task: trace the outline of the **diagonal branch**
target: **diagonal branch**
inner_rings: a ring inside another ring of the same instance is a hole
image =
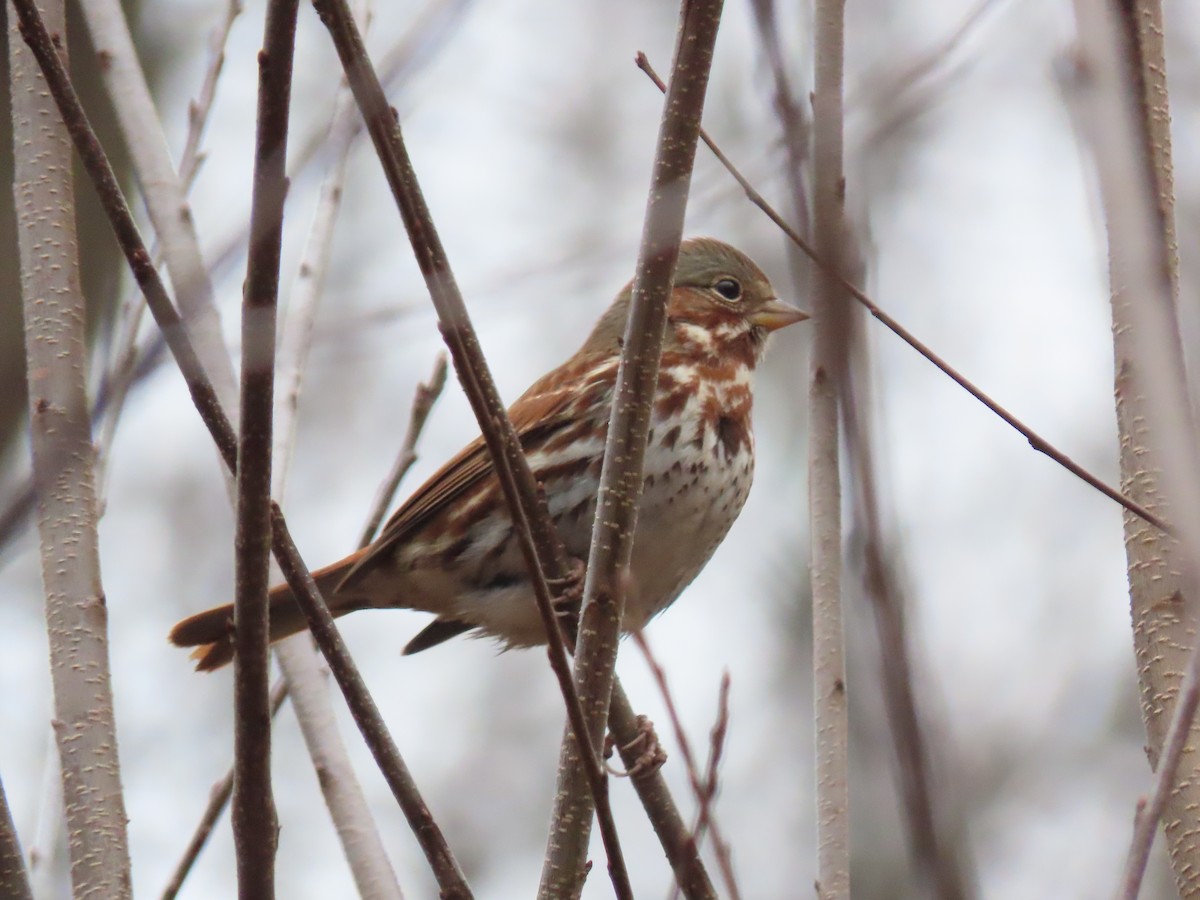
[[[319,0],[314,5],[332,37],[374,143],[438,315],[440,328],[467,396],[478,421],[508,505],[534,587],[535,598],[547,632],[549,658],[565,700],[570,720],[581,728],[585,715],[570,679],[564,636],[560,633],[546,576],[563,583],[572,572],[522,448],[496,389],[411,164],[394,111],[390,108],[344,0]],[[596,751],[600,740],[594,740],[583,769],[585,787],[601,809],[602,831],[614,887],[620,897],[632,896],[608,799],[606,778]]]
[[[835,273],[841,286],[875,318],[1027,440],[1034,450],[1043,454],[1094,489],[1120,505],[1129,512],[1167,534],[1173,533],[1169,522],[1132,498],[1102,481],[1048,441],[959,372],[882,308],[860,288]],[[742,188],[750,202],[756,206],[820,269],[830,270],[816,250],[773,208],[723,152],[707,132],[701,131],[701,137],[714,155]],[[642,52],[637,57],[637,64],[662,91],[666,87]]]
[[[359,544],[360,549],[372,541],[400,482],[395,473],[402,469],[406,472],[415,460],[415,447],[431,407],[440,394],[446,379],[446,364],[444,356],[438,358],[430,381],[418,385],[414,398],[409,423],[396,464],[378,493],[368,515],[368,522],[375,525],[365,530]],[[186,879],[232,794],[233,772],[231,767],[224,776],[213,785],[209,801],[188,845],[161,896],[161,900],[174,900]],[[272,717],[277,713],[289,693],[286,679],[279,679],[272,690]]]

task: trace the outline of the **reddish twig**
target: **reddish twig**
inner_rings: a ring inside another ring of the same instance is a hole
[[[1026,439],[1035,450],[1043,454],[1084,482],[1135,515],[1167,534],[1173,534],[1171,524],[1089,472],[1031,428],[969,380],[874,302],[862,289],[843,278],[839,285],[858,301],[876,319]],[[762,196],[740,172],[706,132],[702,131],[701,137],[714,155],[741,186],[750,202],[756,206],[818,267],[827,270],[826,265],[815,250]],[[661,90],[666,88],[643,53],[637,55],[637,64]]]
[[[655,657],[644,635],[640,632],[633,632],[632,637],[642,653],[663,699],[684,763],[685,769],[698,805],[698,820],[692,838],[698,845],[705,828],[711,832],[719,866],[730,897],[738,900],[740,893],[732,868],[732,858],[729,846],[722,835],[711,808],[716,789],[716,763],[719,758],[721,743],[716,743],[705,776],[702,776],[668,684],[664,670]],[[728,672],[722,676],[718,718],[713,734],[723,736],[728,713],[727,701],[729,681]]]
[[[160,900],[175,900],[228,803],[233,793],[234,771],[232,765],[222,778],[213,785],[210,791],[209,800],[185,851],[174,869],[171,877],[160,896]],[[287,697],[286,683],[281,677],[271,689],[271,717],[275,716]]]

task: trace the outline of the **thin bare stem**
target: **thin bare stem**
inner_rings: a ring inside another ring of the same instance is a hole
[[[271,733],[268,600],[270,551],[271,455],[273,447],[274,358],[284,204],[286,192],[285,166],[298,0],[270,0],[265,20],[263,48],[258,57],[259,77],[249,255],[243,302],[240,423],[236,483],[234,684],[235,752],[232,818],[240,898],[273,898],[278,825],[271,786]]]
[[[21,16],[20,31],[9,29],[9,55],[14,147],[14,188],[23,308],[33,478],[36,491],[46,619],[54,700],[54,725],[60,765],[74,896],[125,898],[131,896],[131,872],[107,643],[107,611],[101,579],[97,530],[98,514],[86,386],[85,302],[79,282],[72,161],[67,135],[34,63],[41,52],[63,67],[66,50],[65,10],[62,2],[44,3],[56,36],[53,40],[32,1]],[[32,38],[28,31],[30,11],[37,19],[41,34]]]
[[[242,0],[226,0],[223,12],[209,39],[209,58],[197,97],[188,105],[188,130],[179,165],[179,177],[185,188],[189,190],[203,158],[200,152],[200,145],[216,95],[216,90],[225,59],[225,49],[234,23],[243,10]]]
[[[229,470],[236,471],[237,443],[231,423],[223,412],[187,332],[154,266],[107,158],[90,125],[33,0],[14,0],[23,36],[33,52],[81,160],[95,188],[119,244],[182,373],[194,404]],[[422,798],[335,626],[334,621],[296,547],[280,509],[271,504],[272,550],[346,699],[357,725],[424,851],[445,897],[454,900],[471,896],[462,873]]]
[[[868,346],[862,339],[862,328],[854,329],[854,367],[844,382],[843,422],[849,469],[853,476],[854,519],[863,544],[863,586],[871,604],[877,634],[883,695],[890,726],[897,774],[907,827],[907,842],[922,889],[940,900],[961,900],[975,893],[965,871],[970,866],[963,847],[952,842],[946,824],[938,816],[936,781],[932,776],[928,735],[918,705],[906,626],[906,599],[894,566],[885,556],[883,531],[867,403]],[[943,778],[942,797],[947,789]]]
[[[1171,534],[1171,526],[1166,520],[1095,476],[1049,442],[964,376],[879,306],[860,288],[836,273],[830,273],[839,280],[840,286],[858,301],[876,319],[1026,439],[1033,449],[1045,455],[1072,474],[1122,507],[1165,533]],[[756,206],[820,269],[831,272],[818,253],[765,199],[735,166],[707,133],[702,130],[701,137],[714,155],[743,189],[749,201]],[[643,53],[637,55],[637,64],[660,89],[664,90],[665,86]]]
[[[816,743],[817,836],[817,891],[822,900],[848,900],[850,895],[849,774],[849,733],[842,604],[842,545],[839,429],[840,387],[846,362],[847,311],[839,279],[829,273],[841,271],[846,261],[846,230],[844,214],[843,107],[844,0],[817,0],[815,11],[815,84],[813,96],[813,138],[814,226],[818,256],[830,265],[818,273],[813,300],[813,342],[809,388],[809,498],[811,545],[811,582],[813,613],[813,677]]]
[[[658,376],[667,305],[677,261],[705,97],[724,0],[684,1],[680,10],[674,61],[662,114],[630,308],[624,336],[602,466],[586,576],[575,667],[575,684],[588,717],[588,738],[597,746],[606,731],[638,508],[643,482],[643,467],[652,400]],[[560,752],[558,781],[539,897],[577,896],[582,890],[592,811],[582,778],[579,743],[571,733],[565,735]]]
[[[400,483],[417,459],[416,443],[435,401],[440,395],[445,385],[448,372],[447,360],[444,354],[438,355],[433,372],[427,382],[418,384],[411,407],[409,421],[401,449],[391,469],[378,491],[370,513],[359,540],[359,546],[363,547],[370,543],[378,532],[391,501]]]
[[[712,810],[712,803],[715,796],[716,776],[715,763],[706,777],[702,775],[681,720],[666,678],[665,672],[655,657],[643,633],[633,632],[632,637],[646,660],[664,703],[683,759],[686,772],[698,805],[698,824],[694,830],[694,839],[699,843],[702,830],[707,829],[711,832],[721,874],[730,897],[736,900],[741,896],[732,867],[732,859],[729,846],[722,835]],[[722,681],[723,687],[722,698],[727,697],[728,677],[727,672]],[[723,706],[727,716],[727,706]]]
[[[232,796],[235,769],[231,766],[222,778],[213,785],[210,791],[209,801],[187,847],[162,892],[160,900],[175,900]],[[273,685],[271,693],[271,716],[276,716],[287,696],[287,688],[285,680],[281,678]]]
[[[178,298],[180,310],[187,322],[198,354],[212,378],[222,405],[227,411],[235,408],[237,393],[234,371],[223,341],[211,283],[204,264],[184,186],[172,162],[166,139],[119,0],[98,0],[81,5],[95,48],[107,61],[100,68],[126,146]]]
[[[0,895],[11,900],[33,900],[33,895],[19,840],[11,814],[2,782],[0,782]]]

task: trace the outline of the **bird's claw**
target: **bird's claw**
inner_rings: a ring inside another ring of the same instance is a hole
[[[625,771],[619,771],[606,762],[606,767],[615,777],[629,777],[634,778],[655,773],[666,763],[667,755],[658,738],[652,722],[645,715],[637,715],[637,735],[628,743],[620,747],[622,758],[627,760],[629,755],[637,754],[632,764]],[[609,735],[605,739],[604,752],[605,761],[610,760],[614,747],[614,739]]]

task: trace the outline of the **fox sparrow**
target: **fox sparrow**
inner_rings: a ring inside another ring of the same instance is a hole
[[[703,238],[684,241],[679,254],[650,426],[624,622],[626,630],[638,629],[672,602],[701,570],[740,512],[751,486],[754,462],[751,379],[770,332],[807,318],[806,314],[778,300],[766,276],[746,255],[721,242]],[[473,628],[502,640],[510,647],[544,643],[545,637],[523,558],[489,454],[479,437],[445,465],[402,505],[373,544],[313,574],[334,616],[369,608],[405,608],[431,612],[437,617],[406,646],[404,653],[418,652]],[[536,478],[544,487],[549,511],[569,555],[586,560],[621,345],[633,289],[627,284],[575,356],[534,383],[508,411]],[[194,615],[175,626],[169,638],[178,646],[195,646],[199,670],[212,670],[232,660],[232,605]],[[306,621],[286,584],[270,592],[270,636],[275,641],[306,629]]]

